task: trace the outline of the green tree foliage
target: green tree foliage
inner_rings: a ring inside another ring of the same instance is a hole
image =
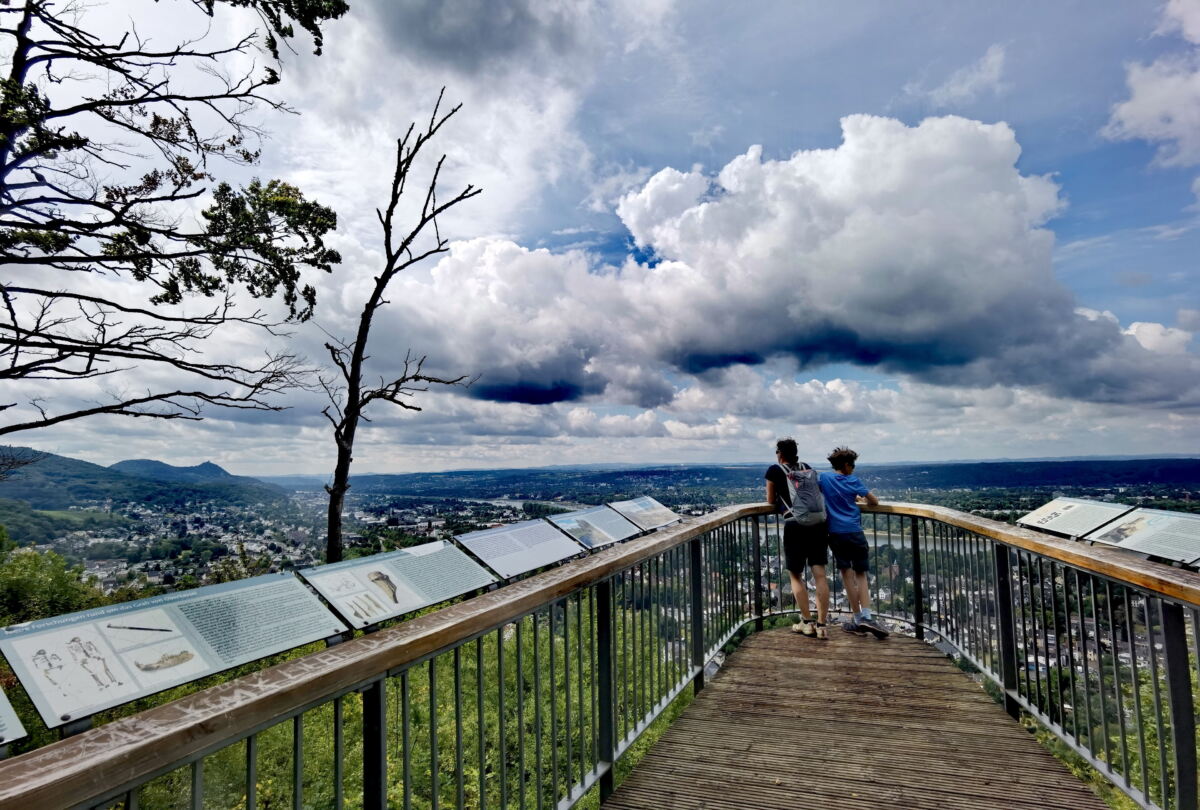
[[[54,380],[65,395],[52,408],[35,398],[0,427],[0,435],[100,414],[192,419],[205,404],[248,409],[271,409],[270,396],[299,382],[297,358],[277,353],[252,362],[212,360],[202,342],[226,324],[274,326],[261,311],[245,311],[234,304],[235,291],[283,301],[291,321],[311,316],[316,291],[301,278],[304,269],[329,272],[341,257],[323,241],[336,225],[336,214],[280,180],[253,181],[240,189],[218,177],[219,166],[256,164],[260,156],[258,128],[249,119],[254,110],[288,110],[270,91],[280,78],[276,67],[255,65],[258,44],[274,56],[299,25],[321,45],[321,26],[348,10],[343,0],[193,0],[195,19],[178,14],[182,29],[175,44],[145,41],[132,19],[124,33],[110,37],[88,30],[100,12],[95,7],[38,0],[0,5],[0,30],[10,69],[0,77],[0,260],[8,273],[0,282],[0,380]],[[211,43],[205,18],[228,6],[253,9],[263,26],[229,43]],[[77,384],[108,377],[109,399],[69,402]],[[146,367],[170,370],[160,388],[145,390]],[[179,306],[196,297],[215,299],[207,305]],[[0,412],[19,404],[1,402]],[[136,368],[139,376],[119,383]],[[198,219],[192,212],[204,200]]]
[[[63,614],[98,606],[107,600],[99,589],[83,580],[81,568],[69,566],[64,558],[52,552],[45,553],[13,547],[6,533],[0,540],[0,549],[8,548],[0,554],[0,626]]]

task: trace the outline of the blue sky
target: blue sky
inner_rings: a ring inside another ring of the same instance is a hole
[[[379,411],[360,439],[356,470],[397,471],[588,462],[746,461],[769,457],[773,438],[793,434],[815,459],[842,442],[877,460],[1173,453],[1200,446],[1200,206],[1200,0],[978,4],[949,2],[755,3],[572,0],[441,3],[352,1],[351,15],[329,27],[324,56],[290,55],[279,92],[301,115],[263,121],[272,134],[260,173],[284,176],[339,211],[343,269],[321,283],[317,326],[347,335],[380,251],[373,207],[383,197],[392,140],[413,119],[425,118],[440,86],[462,109],[436,144],[448,155],[444,189],[472,182],[485,191],[441,222],[453,242],[450,255],[403,278],[374,336],[377,374],[410,346],[440,371],[480,376],[472,389],[427,393],[420,414]],[[281,415],[218,414],[188,427],[82,422],[39,437],[44,448],[106,462],[143,454],[189,464],[210,458],[240,473],[319,472],[331,466],[332,449],[317,393],[296,392]],[[323,333],[303,327],[292,343],[319,360]],[[220,18],[217,35],[238,31],[245,18]]]

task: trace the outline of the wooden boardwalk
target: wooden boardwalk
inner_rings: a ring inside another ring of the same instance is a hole
[[[756,634],[747,639],[604,805],[607,810],[787,808],[928,808],[932,810],[1000,808],[1059,808],[1104,810],[1106,805],[1057,761],[978,686],[941,653],[914,639],[894,635],[885,641],[855,636],[831,625],[827,643],[798,636],[785,629]]]

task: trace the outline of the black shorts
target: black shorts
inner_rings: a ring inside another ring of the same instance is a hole
[[[829,533],[828,541],[839,570],[852,569],[856,572],[863,573],[869,570],[869,547],[863,531],[844,533]]]
[[[827,522],[822,522],[813,526],[802,526],[793,522],[784,521],[784,559],[787,570],[799,576],[803,574],[805,566],[825,566],[828,562]]]

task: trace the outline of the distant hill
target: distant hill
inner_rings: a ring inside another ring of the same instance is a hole
[[[507,497],[524,500],[577,499],[604,501],[645,494],[662,495],[693,493],[703,490],[744,490],[747,498],[757,497],[768,462],[753,464],[675,465],[629,469],[548,468],[483,470],[384,475],[357,475],[350,480],[353,494],[388,494],[433,497],[496,498]],[[863,465],[856,471],[869,486],[880,490],[1037,487],[1043,488],[1102,487],[1155,484],[1200,488],[1200,458],[1163,458],[1159,459],[1098,459],[1059,461],[1021,461]],[[297,476],[289,479],[272,478],[290,489],[320,489],[320,479]]]
[[[222,482],[227,483],[234,480],[253,481],[257,479],[235,477],[213,462],[205,462],[199,465],[189,467],[175,466],[159,461],[147,459],[121,461],[111,465],[108,469],[137,477],[160,481],[183,481],[203,483]]]
[[[0,498],[23,501],[35,509],[62,509],[94,501],[139,502],[160,505],[183,505],[189,502],[219,501],[234,505],[279,502],[287,497],[281,488],[254,479],[233,476],[211,464],[188,468],[178,468],[152,461],[129,462],[145,470],[163,471],[157,464],[169,471],[203,470],[200,475],[220,471],[208,481],[157,476],[135,475],[83,461],[46,453],[41,460],[17,470],[7,479],[0,482]]]

